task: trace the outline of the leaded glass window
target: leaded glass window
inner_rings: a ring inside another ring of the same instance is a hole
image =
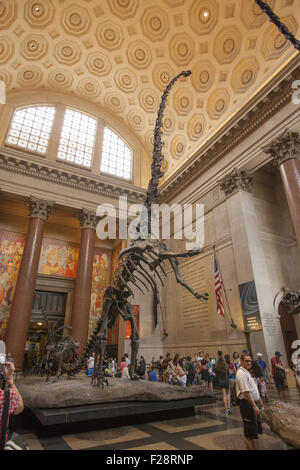
[[[64,119],[58,150],[58,159],[73,163],[85,167],[91,167],[94,149],[97,126],[97,120],[83,113],[70,109],[66,109]]]
[[[121,138],[108,128],[104,127],[104,132],[102,152],[101,165],[101,172],[120,177],[126,179],[131,179],[132,173],[132,151],[125,143]]]
[[[13,116],[7,138],[7,143],[26,149],[43,154],[46,153],[52,128],[53,122],[55,115],[55,107],[47,106],[36,106],[32,107],[27,107],[16,110]]]

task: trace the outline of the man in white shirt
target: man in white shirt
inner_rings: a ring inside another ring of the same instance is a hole
[[[88,376],[92,376],[94,370],[95,354],[96,353],[92,353],[92,354],[89,358],[87,362],[87,374]]]
[[[204,356],[204,354],[202,350],[198,352],[198,358],[197,356],[198,362],[201,362],[203,360]]]
[[[236,379],[236,394],[239,401],[240,410],[244,425],[244,432],[246,448],[249,450],[256,450],[255,440],[258,440],[258,434],[262,434],[262,426],[259,406],[263,409],[263,404],[256,384],[248,370],[250,368],[252,361],[249,355],[243,353],[240,358],[241,364],[237,372]]]

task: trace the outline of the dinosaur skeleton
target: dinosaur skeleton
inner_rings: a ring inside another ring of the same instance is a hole
[[[269,18],[269,19],[278,29],[286,38],[286,39],[290,41],[297,50],[300,51],[300,41],[296,39],[294,35],[292,33],[283,22],[281,22],[279,17],[277,16],[268,3],[262,0],[255,0],[255,2],[261,9]]]
[[[107,341],[107,330],[113,326],[119,314],[125,321],[129,319],[131,326],[131,361],[129,372],[131,379],[138,379],[135,373],[135,369],[139,342],[139,336],[135,322],[131,305],[128,299],[134,294],[129,284],[130,283],[143,293],[152,291],[157,293],[157,278],[163,286],[163,279],[166,275],[164,263],[169,262],[175,274],[176,281],[191,292],[196,298],[205,301],[209,298],[207,293],[200,294],[190,287],[182,277],[179,271],[178,257],[186,258],[200,254],[202,250],[191,250],[184,253],[171,253],[162,241],[150,239],[145,241],[140,234],[139,240],[133,241],[131,246],[120,252],[119,256],[120,260],[114,272],[112,281],[104,293],[102,313],[98,320],[81,359],[76,358],[75,351],[79,344],[68,337],[64,337],[54,345],[47,345],[47,353],[55,366],[57,373],[56,381],[65,369],[70,376],[78,373],[86,359],[95,351],[95,362],[94,373],[92,377],[92,384],[103,387],[105,382],[108,386],[107,380],[103,377],[103,358]],[[154,137],[153,160],[151,168],[151,177],[148,188],[145,203],[149,216],[151,209],[151,205],[157,201],[159,196],[158,187],[159,181],[162,176],[161,167],[163,160],[162,149],[163,145],[161,138],[162,118],[168,95],[173,85],[181,76],[186,77],[190,75],[191,71],[184,71],[175,77],[169,84],[163,93],[154,131]],[[254,0],[257,4],[269,17],[286,38],[291,41],[296,49],[300,50],[300,43],[280,20],[267,3],[261,0]],[[293,292],[283,288],[274,299],[274,306],[278,299],[278,295],[283,292],[282,302],[293,307],[290,313],[298,313],[300,292]],[[69,354],[71,350],[75,359],[67,364],[66,360]],[[151,234],[151,218],[148,216],[148,227]]]
[[[81,361],[75,352],[79,347],[79,343],[69,336],[63,336],[63,331],[66,329],[70,331],[73,329],[70,326],[64,325],[54,330],[49,321],[48,316],[45,310],[42,306],[40,299],[39,300],[35,293],[35,296],[38,301],[39,308],[43,315],[46,325],[48,333],[46,348],[45,368],[46,374],[46,382],[49,382],[49,375],[56,375],[55,382],[59,380],[60,377],[64,372],[68,374],[68,378],[76,373],[81,363]]]
[[[142,215],[137,230],[139,232],[138,239],[131,241],[131,246],[120,252],[119,257],[119,262],[114,272],[111,283],[104,293],[101,316],[98,320],[91,337],[85,349],[82,359],[82,364],[89,357],[91,353],[95,351],[95,359],[94,372],[92,376],[92,385],[103,386],[106,381],[103,375],[103,359],[107,342],[107,334],[108,328],[112,328],[119,314],[125,321],[129,320],[131,327],[131,362],[129,368],[129,374],[132,380],[138,380],[135,370],[139,345],[139,336],[136,325],[131,304],[129,298],[135,296],[130,284],[144,294],[157,291],[157,281],[163,286],[163,278],[167,276],[164,264],[168,262],[175,273],[176,281],[191,292],[196,298],[205,301],[209,298],[207,293],[199,294],[187,284],[180,274],[178,258],[186,258],[200,254],[202,250],[192,250],[182,253],[169,252],[166,244],[156,239],[144,239],[141,228],[145,222]],[[158,112],[154,134],[153,160],[151,168],[151,177],[146,196],[145,204],[148,214],[148,232],[151,233],[151,205],[157,202],[159,196],[158,185],[162,175],[161,166],[163,159],[162,150],[163,144],[161,138],[162,118],[168,95],[173,85],[181,76],[186,77],[190,76],[191,71],[183,71],[172,80],[164,91]]]
[[[76,373],[76,368],[81,362],[76,353],[76,351],[79,347],[79,343],[69,336],[63,336],[58,342],[53,344],[49,344],[46,348],[47,353],[46,358],[46,382],[48,382],[50,374],[56,374],[55,382],[59,380],[60,377],[64,372],[68,374],[68,378]],[[71,327],[65,326],[56,331],[66,328],[71,330]]]
[[[293,291],[286,287],[282,287],[279,292],[278,292],[274,298],[273,304],[274,308],[276,314],[279,314],[279,306],[281,302],[284,305],[288,308],[288,313],[292,315],[294,315],[300,313],[300,291]]]

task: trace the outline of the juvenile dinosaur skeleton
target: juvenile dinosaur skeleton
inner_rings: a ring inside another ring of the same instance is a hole
[[[68,378],[77,373],[81,366],[81,359],[77,356],[76,351],[79,347],[79,342],[74,340],[71,336],[63,336],[63,332],[65,329],[71,331],[72,329],[69,325],[64,325],[54,330],[51,325],[46,311],[43,307],[39,298],[35,293],[35,297],[38,303],[39,309],[43,315],[48,332],[48,337],[46,347],[45,367],[46,377],[46,382],[49,382],[49,375],[56,375],[54,380],[56,383],[64,372],[68,374]]]
[[[129,368],[130,379],[139,379],[135,373],[139,341],[139,335],[136,325],[131,304],[128,298],[133,297],[134,293],[130,284],[144,294],[157,291],[157,281],[163,286],[163,278],[167,276],[164,264],[169,262],[175,274],[176,281],[188,290],[198,299],[204,301],[208,299],[208,293],[199,293],[189,286],[180,274],[178,258],[188,258],[199,254],[203,251],[196,249],[181,253],[170,252],[166,244],[156,239],[143,239],[142,230],[142,219],[138,227],[139,236],[137,240],[132,240],[131,245],[119,253],[119,262],[114,272],[111,283],[105,291],[103,299],[102,312],[82,357],[82,363],[89,357],[91,353],[95,351],[95,359],[94,372],[92,376],[92,385],[103,386],[106,382],[103,372],[103,359],[107,342],[107,336],[108,328],[112,328],[119,314],[125,321],[129,320],[131,327],[131,362]],[[158,112],[154,134],[153,160],[151,168],[151,177],[146,195],[145,206],[148,213],[148,233],[151,233],[151,205],[157,202],[159,195],[158,187],[159,181],[162,176],[161,166],[163,159],[162,150],[163,144],[161,138],[162,118],[168,95],[175,82],[181,77],[188,77],[191,71],[183,71],[172,80],[164,91]]]

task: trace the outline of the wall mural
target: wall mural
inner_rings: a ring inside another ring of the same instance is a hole
[[[13,297],[24,247],[25,237],[23,234],[11,233],[4,231],[0,231],[0,338],[5,337],[5,334],[9,317],[10,307]]]
[[[92,280],[91,303],[89,323],[89,335],[91,334],[94,327],[101,312],[104,292],[109,283],[110,279],[111,267],[111,255],[109,252],[105,252],[96,250],[94,253],[93,269]]]
[[[25,241],[25,235],[17,233],[0,230],[0,338],[5,338],[6,331],[9,315],[23,252]],[[42,244],[38,273],[44,275],[71,278],[76,278],[79,252],[79,246],[73,243],[55,240],[45,239]],[[89,327],[89,333],[92,329],[101,311],[102,303],[104,291],[110,281],[111,265],[111,254],[98,249],[94,251],[94,256],[92,280],[91,305]]]
[[[76,277],[77,268],[79,252],[79,248],[78,245],[66,242],[43,240],[39,266],[38,270],[39,274],[72,278]]]

